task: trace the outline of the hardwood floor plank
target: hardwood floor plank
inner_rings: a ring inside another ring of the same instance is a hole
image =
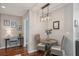
[[[44,54],[44,52],[43,51],[39,51],[32,53],[29,54],[26,48],[20,47],[16,47],[12,48],[2,49],[0,49],[0,56],[13,56],[17,55],[26,56],[43,56]]]

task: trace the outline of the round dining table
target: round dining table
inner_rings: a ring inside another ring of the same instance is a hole
[[[50,55],[51,50],[51,46],[52,46],[57,43],[57,40],[53,39],[45,39],[47,40],[43,40],[41,43],[45,44],[45,51],[44,55],[46,56],[50,56],[51,54]]]

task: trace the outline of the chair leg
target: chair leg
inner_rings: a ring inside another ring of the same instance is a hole
[[[47,50],[44,55],[45,56],[50,56],[50,50]]]
[[[62,51],[63,56],[65,56],[65,51]]]

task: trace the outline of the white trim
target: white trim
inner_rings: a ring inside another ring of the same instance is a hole
[[[28,53],[32,53],[37,51],[39,50],[30,50],[32,51],[28,51]]]
[[[0,47],[0,49],[5,49],[5,47]]]
[[[5,45],[4,47],[0,47],[0,49],[5,49]],[[10,48],[15,46],[7,46],[7,48]],[[19,46],[19,45],[18,44],[18,46]]]

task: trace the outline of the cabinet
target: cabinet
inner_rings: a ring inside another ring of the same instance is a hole
[[[76,46],[76,56],[79,56],[79,41],[77,39],[76,44],[75,48]]]

